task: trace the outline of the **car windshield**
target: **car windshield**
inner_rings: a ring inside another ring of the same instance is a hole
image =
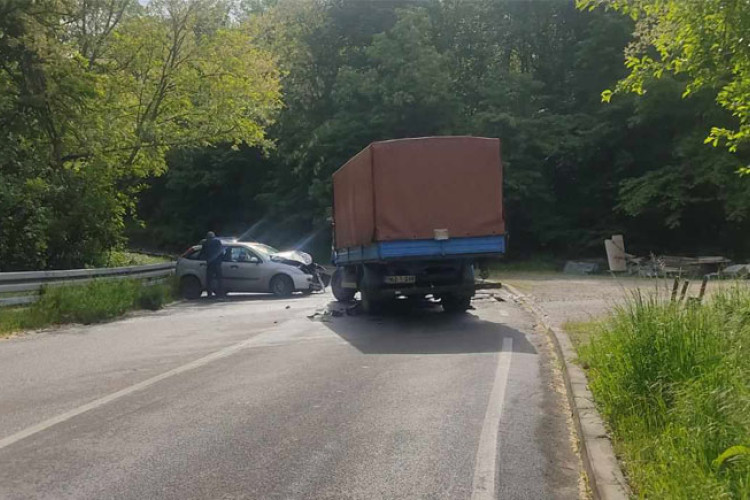
[[[279,253],[279,250],[271,246],[259,243],[253,243],[248,245],[254,250],[264,254],[269,255]]]

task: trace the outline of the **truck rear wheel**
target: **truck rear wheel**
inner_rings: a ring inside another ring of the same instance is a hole
[[[336,269],[331,280],[331,286],[334,297],[340,302],[350,302],[354,300],[356,290],[351,288],[343,288],[342,284],[344,272],[342,269]]]
[[[383,301],[379,300],[373,298],[371,293],[368,293],[366,289],[360,290],[361,298],[361,305],[362,309],[365,314],[377,314],[382,311]]]
[[[471,296],[444,295],[441,300],[441,304],[445,312],[450,313],[465,313],[471,306]]]

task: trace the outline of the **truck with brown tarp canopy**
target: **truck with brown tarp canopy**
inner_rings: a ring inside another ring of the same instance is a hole
[[[473,265],[476,259],[504,254],[506,246],[502,191],[502,170],[499,138],[457,137],[431,137],[374,142],[348,161],[333,175],[334,263],[337,267],[331,284],[337,300],[350,301],[360,291],[363,306],[368,312],[378,308],[383,301],[402,296],[431,296],[440,299],[445,311],[466,311],[474,292]]]

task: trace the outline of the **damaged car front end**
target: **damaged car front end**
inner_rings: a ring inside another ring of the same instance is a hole
[[[314,262],[311,256],[307,253],[295,250],[276,252],[269,255],[272,261],[296,267],[305,273],[313,276],[312,287],[312,291],[319,291],[324,289],[330,284],[331,276],[329,272],[322,266]]]

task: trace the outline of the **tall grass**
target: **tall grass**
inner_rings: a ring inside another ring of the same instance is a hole
[[[106,267],[118,267],[133,266],[164,263],[169,261],[169,258],[128,251],[122,250],[113,250],[107,254],[106,261]]]
[[[750,499],[750,457],[743,446],[750,446],[750,291],[740,288],[716,293],[705,305],[677,303],[635,295],[628,304],[617,309],[609,320],[599,325],[601,331],[579,349],[580,360],[588,367],[590,386],[601,412],[611,427],[616,448],[623,461],[636,495],[644,498],[671,499],[735,498]]]
[[[37,302],[28,307],[0,309],[0,334],[7,334],[22,330],[35,329],[57,324],[72,323],[89,324],[113,318],[135,309],[159,309],[173,298],[173,286],[171,282],[155,284],[148,286],[138,280],[95,280],[84,285],[57,287],[45,289]]]

